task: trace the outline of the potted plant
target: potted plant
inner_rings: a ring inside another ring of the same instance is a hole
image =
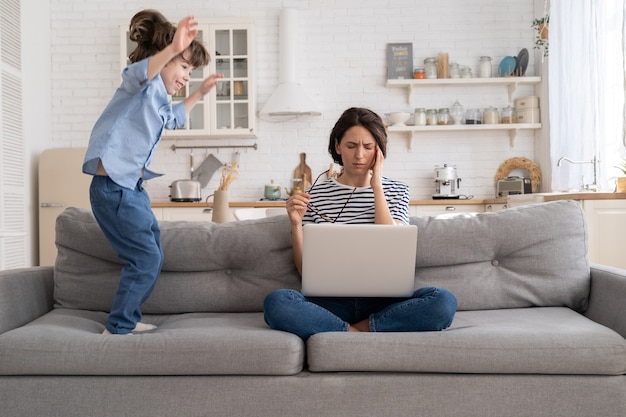
[[[536,30],[534,49],[543,49],[543,56],[546,57],[549,55],[549,43],[548,39],[549,31],[549,22],[550,16],[548,14],[542,17],[534,19],[531,26],[533,28]]]
[[[617,177],[616,182],[616,192],[626,192],[626,158],[622,158],[622,160],[617,164],[619,165],[615,165],[615,168],[619,169],[624,175],[624,176]]]

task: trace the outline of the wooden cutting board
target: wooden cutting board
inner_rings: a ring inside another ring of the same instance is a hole
[[[294,174],[294,178],[298,178],[302,179],[303,189],[306,190],[312,185],[312,172],[310,167],[306,163],[306,153],[300,153],[300,162],[299,166],[295,169]]]

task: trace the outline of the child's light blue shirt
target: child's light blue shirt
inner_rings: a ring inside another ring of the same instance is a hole
[[[151,161],[164,129],[174,129],[182,127],[186,122],[186,112],[183,104],[172,105],[159,73],[150,81],[147,76],[148,58],[125,67],[122,73],[122,83],[96,123],[92,131],[82,169],[84,173],[95,175],[100,159],[111,180],[119,185],[133,190],[140,178],[147,180],[161,175],[146,169]]]

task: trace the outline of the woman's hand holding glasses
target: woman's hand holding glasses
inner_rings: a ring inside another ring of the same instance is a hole
[[[292,224],[301,224],[302,220],[307,209],[308,204],[311,197],[308,193],[298,193],[300,194],[295,194],[290,197],[289,198],[286,203],[286,207],[288,215]]]

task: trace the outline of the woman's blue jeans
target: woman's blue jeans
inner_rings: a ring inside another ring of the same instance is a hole
[[[450,326],[455,315],[457,304],[456,296],[443,288],[425,287],[416,290],[410,298],[382,298],[314,297],[305,297],[298,291],[287,289],[274,290],[266,297],[264,303],[265,321],[272,329],[281,330],[296,334],[304,340],[316,333],[348,331],[350,325],[368,318],[370,331],[378,332],[440,331]]]
[[[160,230],[156,219],[150,207],[149,197],[140,180],[134,190],[119,186],[107,176],[93,176],[90,188],[90,201],[94,215],[102,231],[123,264],[117,289],[105,329],[114,334],[126,334],[131,332],[142,317],[140,306],[149,296],[154,288],[162,265],[163,257],[160,241]]]

